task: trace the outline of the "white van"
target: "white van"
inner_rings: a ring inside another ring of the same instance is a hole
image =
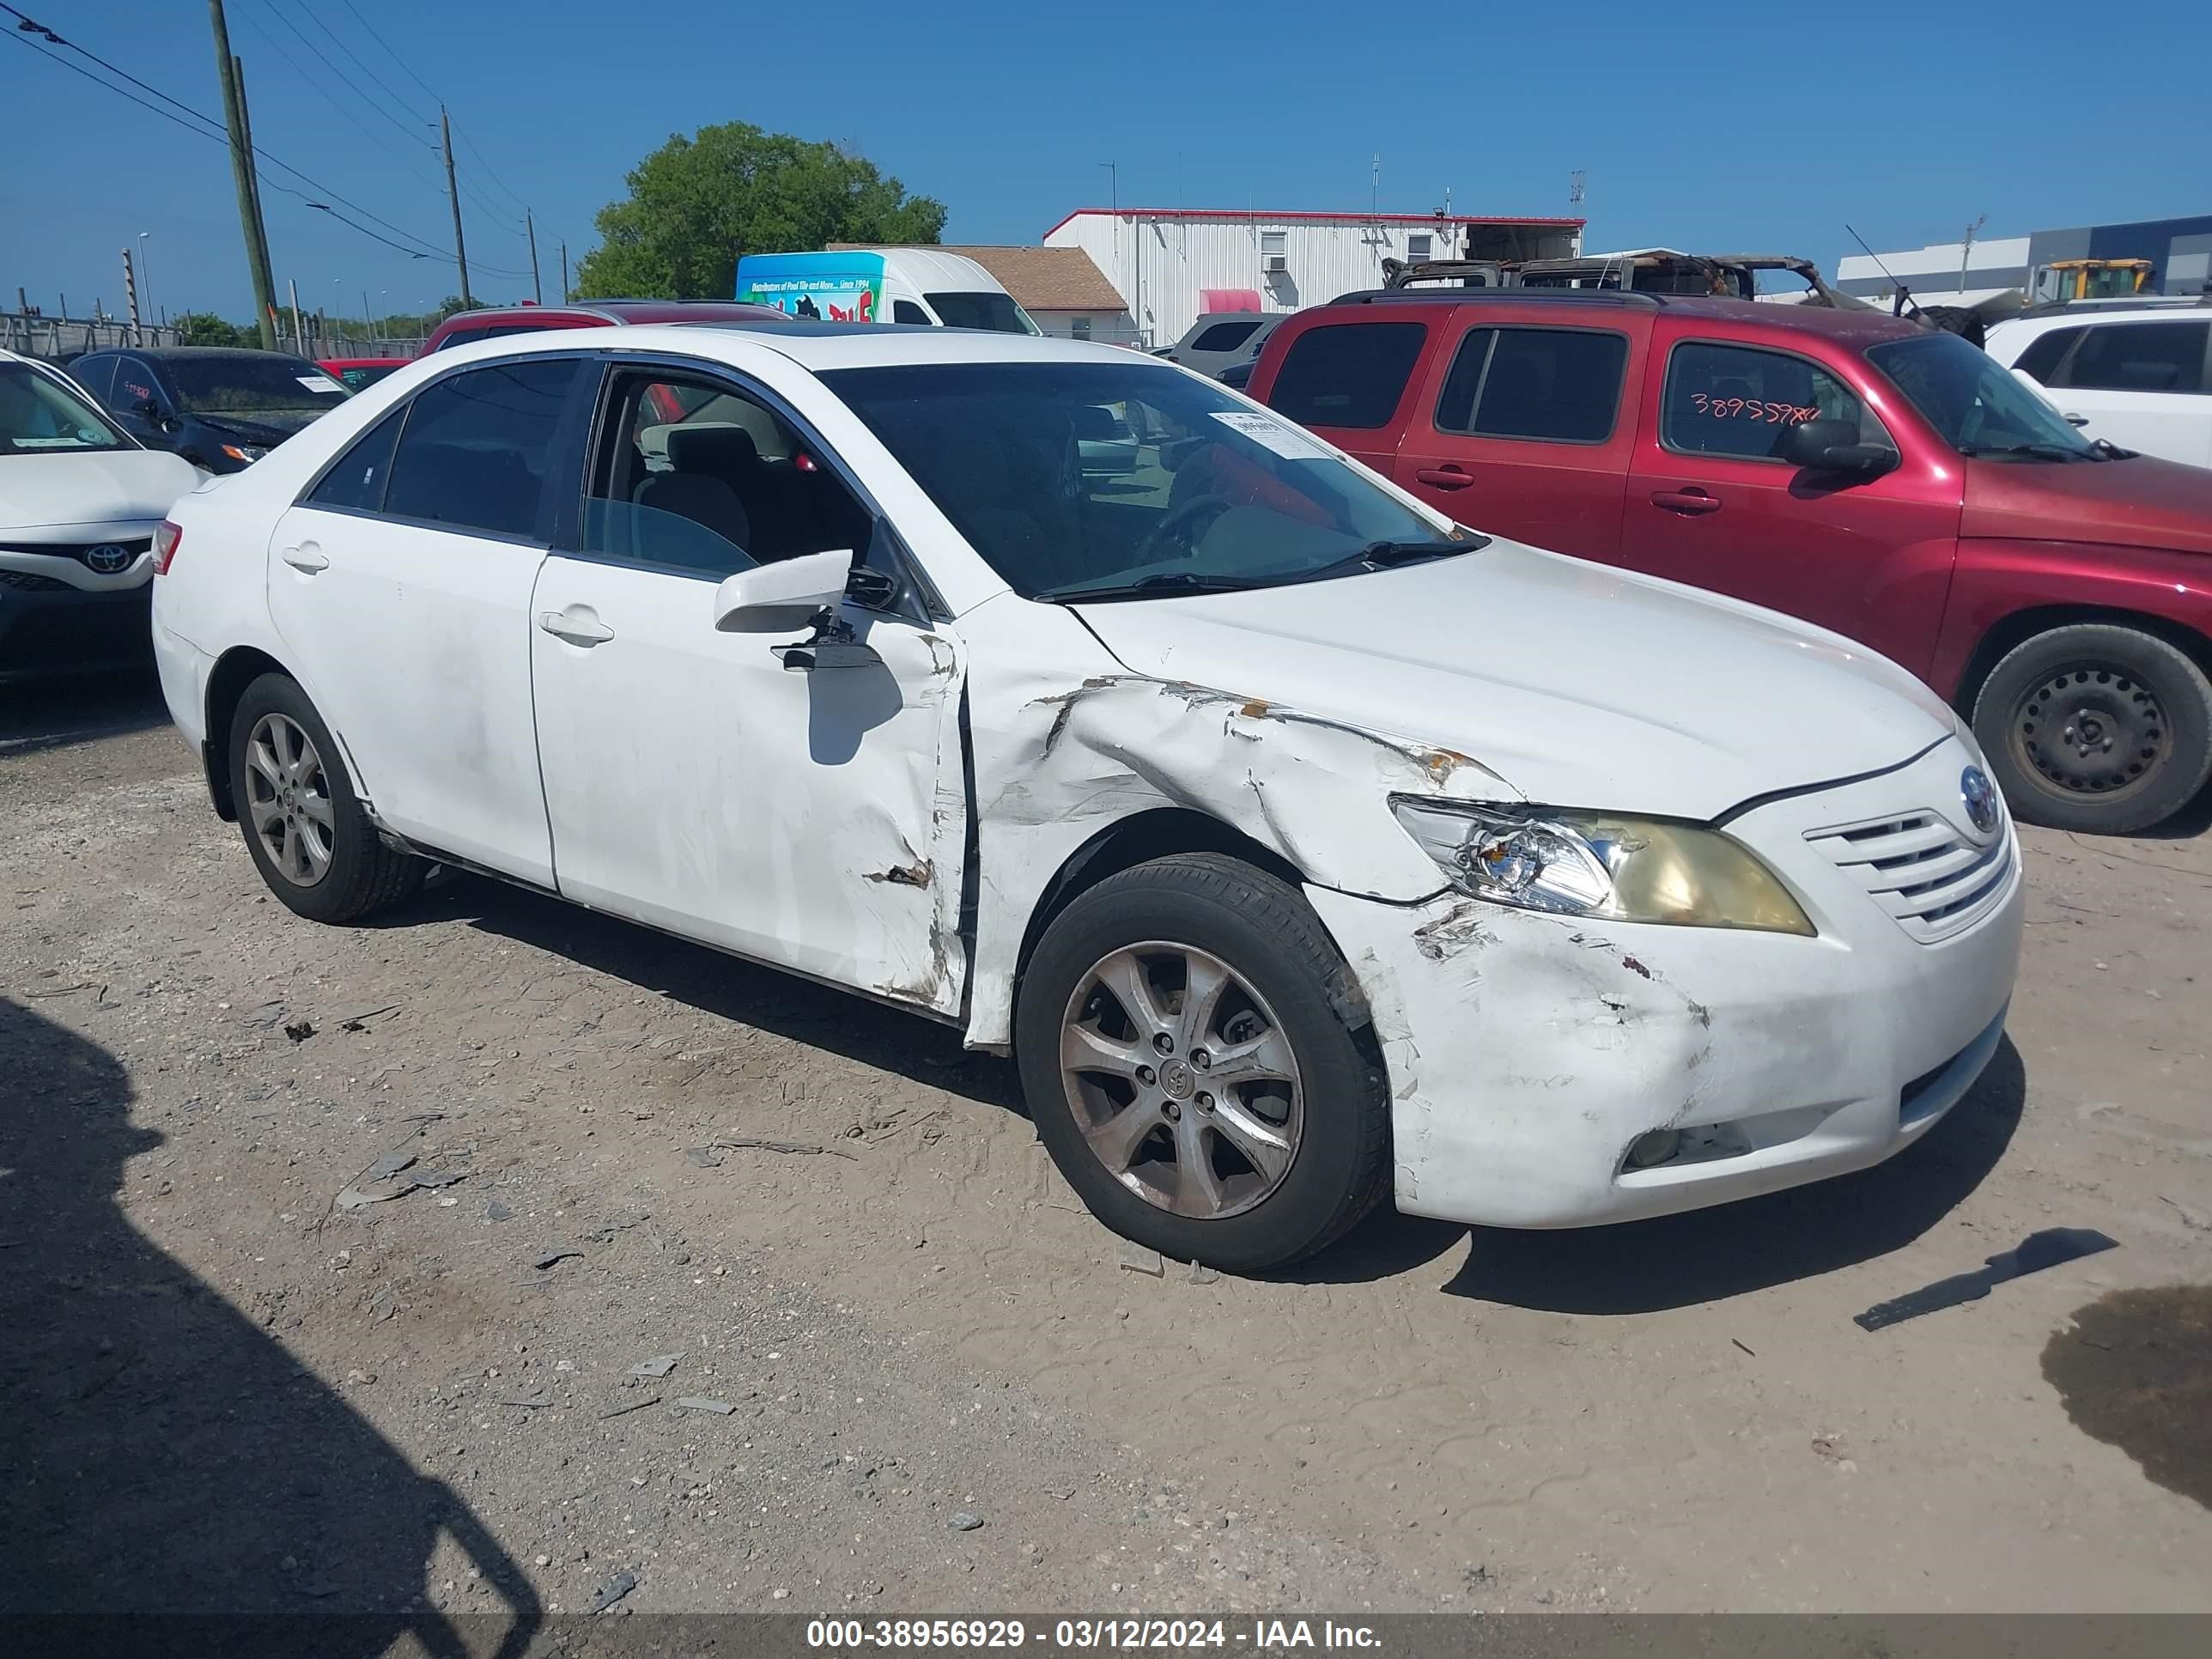
[[[966,257],[924,247],[896,246],[744,256],[738,264],[735,298],[744,302],[774,307],[798,318],[834,321],[921,325],[1036,335],[1042,331],[984,266]]]

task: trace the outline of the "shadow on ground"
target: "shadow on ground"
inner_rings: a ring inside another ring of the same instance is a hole
[[[318,1631],[315,1650],[332,1656],[380,1654],[409,1632],[434,1656],[461,1652],[461,1632],[424,1602],[433,1548],[449,1537],[483,1573],[507,1612],[502,1654],[520,1654],[540,1623],[540,1606],[514,1560],[447,1486],[416,1471],[402,1453],[212,1286],[156,1248],[125,1218],[116,1200],[129,1161],[161,1147],[163,1137],[130,1121],[132,1093],[124,1067],[105,1050],[11,1001],[0,1002],[0,1534],[9,1540],[9,1564],[0,1577],[0,1616],[170,1613],[269,1617]],[[471,1621],[474,1649],[485,1650],[484,1626]]]
[[[738,958],[557,899],[483,878],[464,876],[437,884],[414,901],[372,918],[366,926],[404,927],[441,920],[464,920],[484,932],[541,949],[712,1015],[800,1042],[1026,1117],[1017,1073],[1011,1061],[963,1049],[957,1030],[934,1020]]]
[[[22,755],[167,726],[171,720],[157,678],[150,665],[142,670],[95,677],[41,679],[8,685],[0,698],[0,756]]]
[[[2024,1062],[2008,1037],[1972,1091],[1915,1146],[1874,1169],[1769,1195],[1672,1217],[1571,1231],[1523,1231],[1475,1228],[1467,1263],[1446,1287],[1450,1293],[1494,1303],[1565,1313],[1605,1315],[1640,1314],[1723,1299],[1835,1271],[1899,1250],[1921,1236],[1972,1193],[2001,1158],[2021,1120],[2027,1090]]]

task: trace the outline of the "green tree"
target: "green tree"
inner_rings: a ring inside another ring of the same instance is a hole
[[[676,135],[627,174],[629,196],[601,210],[595,221],[603,242],[583,258],[575,279],[578,297],[729,298],[734,292],[736,263],[741,253],[822,249],[833,242],[932,243],[939,240],[947,210],[934,198],[908,196],[898,179],[883,176],[872,163],[828,143],[810,143],[739,122],[701,128],[691,138]]]
[[[240,347],[258,348],[260,342],[258,330],[231,324],[213,313],[186,312],[172,318],[170,325],[177,330],[180,343],[191,346]]]

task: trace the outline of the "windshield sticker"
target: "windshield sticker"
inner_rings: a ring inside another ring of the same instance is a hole
[[[308,391],[319,393],[331,393],[342,392],[344,389],[338,382],[324,374],[306,374],[295,377],[298,383]]]
[[[1285,459],[1308,460],[1332,459],[1328,451],[1311,438],[1278,421],[1257,412],[1240,410],[1211,411],[1213,419],[1255,441]]]

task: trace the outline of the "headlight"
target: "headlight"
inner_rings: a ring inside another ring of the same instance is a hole
[[[1816,930],[1778,878],[1744,846],[1719,831],[1689,824],[1609,814],[1399,799],[1392,803],[1399,822],[1461,890],[1490,902],[1549,913],[1625,921],[1769,931],[1812,936]]]
[[[261,447],[225,444],[222,446],[222,453],[234,459],[246,463],[254,462],[263,458],[268,451]]]

